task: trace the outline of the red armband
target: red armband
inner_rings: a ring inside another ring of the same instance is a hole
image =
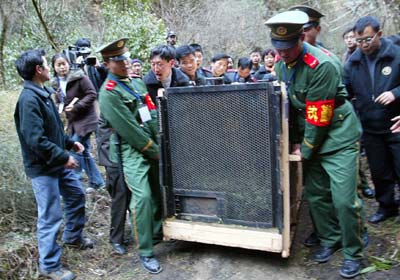
[[[156,107],[154,103],[151,98],[150,94],[148,93],[147,93],[144,98],[145,103],[147,106],[149,110],[156,110]]]
[[[311,101],[306,100],[306,121],[311,124],[317,126],[326,126],[330,125],[333,115],[334,108],[334,104],[335,100],[333,99],[329,99],[331,100]]]

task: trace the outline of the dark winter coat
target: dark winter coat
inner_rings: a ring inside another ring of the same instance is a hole
[[[350,96],[356,98],[356,108],[359,113],[360,118],[364,131],[374,134],[390,133],[390,127],[393,123],[391,119],[400,114],[400,48],[387,39],[381,38],[381,46],[377,53],[377,58],[374,75],[374,82],[371,80],[365,55],[358,49],[353,53],[345,65],[345,74],[344,81]],[[374,101],[379,95],[386,91],[392,91],[396,99],[388,105],[379,104]]]
[[[40,176],[48,176],[56,173],[63,169],[69,158],[69,153],[64,149],[71,149],[74,143],[68,136],[64,134],[64,129],[55,105],[51,97],[51,88],[42,88],[31,81],[25,81],[23,90],[20,95],[15,109],[14,118],[17,131],[21,146],[23,160],[26,174],[32,178]]]
[[[231,83],[253,83],[258,81],[251,75],[251,74],[245,78],[240,78],[238,73],[236,69],[236,71],[231,71],[224,74],[230,79]]]
[[[159,88],[163,88],[163,86],[161,82],[157,80],[155,74],[150,70],[146,75],[143,80],[145,82],[146,86],[154,104],[157,104],[156,100],[157,94],[157,92]],[[170,87],[177,87],[188,86],[190,85],[190,81],[188,77],[180,70],[177,68],[172,68],[172,74]]]
[[[93,132],[97,129],[99,113],[98,114],[97,93],[92,83],[82,70],[70,71],[67,77],[66,96],[64,102],[64,109],[76,96],[79,100],[75,103],[73,111],[65,113],[68,121],[68,132],[71,136],[76,133],[79,137],[83,137],[89,133]],[[58,105],[61,101],[61,91],[57,77],[52,79],[52,86],[56,93],[56,102]]]

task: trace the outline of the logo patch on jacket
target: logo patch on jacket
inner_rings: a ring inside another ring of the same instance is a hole
[[[330,125],[333,115],[335,99],[331,99],[330,100],[310,101],[306,100],[306,121],[311,124],[317,126],[326,126]]]
[[[314,69],[319,63],[319,61],[315,57],[308,53],[306,53],[303,58],[304,63],[308,65],[310,68]]]
[[[115,87],[117,83],[115,81],[111,80],[109,80],[106,85],[106,87],[105,85],[106,90],[113,90]]]

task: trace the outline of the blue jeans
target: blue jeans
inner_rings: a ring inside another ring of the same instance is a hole
[[[37,204],[38,211],[37,232],[39,259],[39,265],[42,270],[49,272],[58,270],[61,266],[61,248],[57,243],[57,238],[63,218],[60,194],[63,199],[65,215],[65,224],[62,241],[71,243],[79,241],[82,237],[82,233],[85,222],[85,194],[78,177],[74,171],[69,169],[63,169],[60,173],[52,176],[40,176],[32,179],[32,185]]]
[[[89,179],[89,186],[91,187],[98,188],[105,185],[105,183],[92,156],[91,157],[90,133],[89,133],[83,137],[79,137],[78,135],[74,134],[72,139],[81,143],[86,149],[80,154],[76,153],[72,153],[72,154],[79,164],[79,166],[76,170],[77,174],[81,177],[82,168],[85,171]]]

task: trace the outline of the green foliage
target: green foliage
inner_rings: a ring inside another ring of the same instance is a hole
[[[111,42],[119,38],[125,37],[129,38],[128,47],[131,53],[131,58],[135,57],[139,58],[143,61],[147,61],[150,53],[150,49],[157,45],[164,43],[165,28],[163,22],[150,13],[150,10],[146,4],[138,5],[131,5],[129,9],[123,10],[116,4],[109,0],[104,3],[102,7],[102,11],[106,27],[102,42]]]
[[[129,37],[128,46],[133,57],[138,57],[143,61],[147,61],[150,49],[155,46],[164,42],[165,28],[163,22],[150,12],[148,1],[128,1],[126,7],[122,7],[119,1],[105,0],[97,9],[92,6],[92,1],[69,1],[63,2],[46,0],[41,2],[41,12],[57,46],[56,50],[52,49],[44,30],[30,0],[21,2],[22,9],[11,11],[14,19],[8,35],[4,51],[4,59],[6,83],[5,89],[14,88],[20,84],[22,80],[18,76],[14,65],[15,61],[22,51],[34,48],[44,48],[48,52],[48,61],[52,55],[74,44],[78,38],[86,37],[92,41],[92,55],[99,55],[94,52],[97,47],[123,37]],[[146,70],[149,65],[145,65]]]
[[[0,232],[6,227],[23,226],[24,223],[29,224],[33,222],[36,215],[35,208],[36,210],[35,202],[30,182],[25,175],[22,160],[21,152],[17,136],[13,119],[14,110],[18,95],[18,91],[11,91],[5,92],[0,91],[0,114],[1,118],[0,135],[1,142],[0,149],[0,211],[2,219],[0,221]]]
[[[363,274],[377,271],[390,270],[396,263],[396,261],[389,259],[382,258],[382,257],[371,256],[368,258],[371,264],[371,265],[365,268],[360,272]]]

